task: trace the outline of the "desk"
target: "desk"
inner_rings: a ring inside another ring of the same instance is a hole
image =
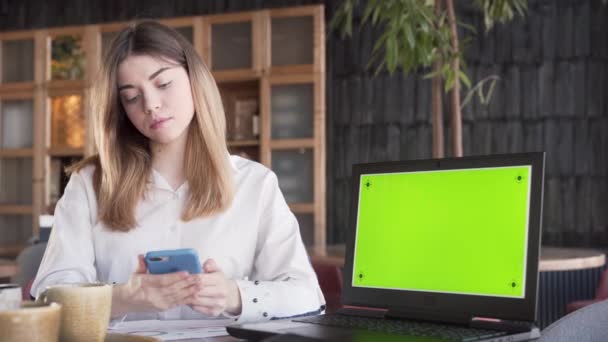
[[[592,268],[603,267],[606,262],[606,255],[600,251],[589,249],[566,248],[554,247],[542,247],[541,252],[541,258],[539,266],[540,272],[557,271],[583,270]]]
[[[589,299],[593,298],[598,283],[606,261],[605,254],[597,250],[550,247],[542,247],[539,268],[538,323],[540,328],[544,328],[564,315],[566,304],[574,300]],[[312,262],[343,268],[345,255],[345,244],[327,246],[326,248],[309,248],[308,252]]]

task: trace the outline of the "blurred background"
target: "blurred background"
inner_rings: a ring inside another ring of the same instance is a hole
[[[532,151],[547,151],[547,160],[543,242],[551,245],[607,247],[608,243],[608,136],[606,89],[608,70],[608,7],[600,0],[566,1],[539,1],[529,1],[526,14],[486,31],[481,13],[466,2],[458,2],[458,19],[476,29],[471,39],[464,44],[465,69],[473,83],[492,76],[497,78],[490,100],[485,105],[476,95],[462,108],[463,155]],[[214,15],[321,4],[325,6],[323,17],[325,32],[324,78],[325,105],[326,219],[327,240],[329,244],[343,242],[350,209],[350,173],[352,163],[388,160],[427,158],[432,157],[431,96],[431,82],[423,77],[427,72],[419,70],[406,76],[399,72],[391,74],[368,67],[373,46],[383,29],[371,25],[359,26],[363,10],[354,10],[352,38],[342,38],[338,29],[329,24],[342,1],[252,1],[248,0],[184,1],[69,1],[22,1],[0,0],[0,29],[3,33],[72,27],[81,30],[80,35],[58,35],[52,41],[52,79],[86,79],[82,37],[85,25],[118,23],[140,18],[169,18]],[[84,146],[85,130],[70,124],[82,111],[82,97],[58,93],[50,98],[51,113],[63,112],[63,117],[51,120],[51,126],[66,137],[53,136],[50,145]],[[15,119],[16,112],[34,110],[31,101],[12,101],[3,110],[3,148],[32,145],[33,137],[18,132],[32,128],[30,119]],[[29,41],[4,41],[3,83],[9,83],[11,77],[33,80],[33,53],[25,60],[11,60],[11,51],[34,51],[34,42],[31,36]],[[12,187],[19,186],[17,203],[25,204],[32,201],[28,186],[8,176],[12,172],[27,177],[33,168],[31,160],[2,158],[2,191],[0,201],[5,203]],[[30,220],[27,215],[12,217],[4,209],[0,214],[1,241],[20,242],[28,236]],[[229,40],[232,35],[246,37],[251,34],[251,21],[238,19],[234,25],[225,25],[217,35],[217,40]],[[310,16],[295,17],[294,26],[310,49],[314,38]],[[305,108],[313,90],[301,82],[293,86],[279,88],[287,99],[293,92]],[[297,47],[284,59],[304,58],[296,64],[311,63],[310,51]],[[302,118],[302,123],[289,123],[305,131],[293,133],[288,128],[280,135],[310,136],[312,126]],[[249,61],[239,61],[233,52],[217,58],[228,58],[220,69],[227,70]],[[256,47],[256,39],[240,43],[237,37],[225,50]],[[450,115],[445,115],[446,156],[450,155]],[[51,183],[51,202],[56,200],[66,180]],[[105,46],[112,37],[112,27],[102,27],[102,41]],[[273,37],[273,42],[294,45],[295,36]],[[260,86],[240,83],[240,98],[248,89],[255,94]],[[69,164],[76,156],[57,156],[61,165]],[[48,172],[57,178],[59,163],[51,163]],[[192,40],[193,24],[180,30]],[[310,189],[293,195],[311,199]],[[239,106],[259,106],[254,103],[237,101]],[[252,157],[260,159],[253,147]]]

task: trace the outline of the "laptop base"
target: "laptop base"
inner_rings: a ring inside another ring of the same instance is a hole
[[[437,342],[462,341],[491,342],[526,341],[540,337],[539,329],[535,327],[528,331],[514,333],[502,332],[496,332],[487,335],[487,337],[481,336],[473,338],[454,338],[431,336],[423,336],[398,332],[377,331],[352,327],[339,327],[305,322],[306,318],[294,320],[279,320],[267,322],[236,325],[226,327],[229,334],[235,337],[249,340],[258,341],[266,339],[276,335],[289,335],[293,338],[297,336],[303,341],[380,341]],[[359,318],[354,316],[345,316],[334,314],[326,317],[346,317],[354,319]],[[437,324],[438,329],[442,328],[442,324]],[[319,316],[312,316],[312,320]],[[465,326],[456,328],[469,328]],[[401,321],[406,323],[409,321]]]

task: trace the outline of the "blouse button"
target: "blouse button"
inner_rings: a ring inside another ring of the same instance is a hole
[[[256,299],[255,297],[253,300],[253,303],[257,303],[258,301],[257,297]]]
[[[264,312],[263,315],[265,317],[267,317],[268,316],[267,312]]]
[[[259,281],[257,280],[255,280],[254,283],[254,285],[259,285]]]

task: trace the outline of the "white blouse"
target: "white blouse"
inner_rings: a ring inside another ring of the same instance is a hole
[[[174,191],[158,172],[153,171],[145,197],[136,208],[137,227],[129,232],[111,231],[97,219],[97,203],[92,181],[94,166],[89,166],[72,175],[63,195],[56,207],[54,224],[45,254],[30,293],[36,297],[48,286],[53,284],[83,282],[126,283],[137,266],[137,255],[156,250],[192,248],[197,250],[202,263],[212,257],[227,277],[236,280],[242,298],[242,312],[237,322],[261,321],[323,311],[325,302],[302,241],[297,220],[289,208],[279,188],[276,174],[260,164],[235,156],[230,156],[236,190],[232,206],[222,213],[185,222],[180,219],[188,193],[188,183]],[[127,315],[127,319],[151,318],[162,319],[189,319],[206,317],[187,306],[182,306],[154,314],[135,313]]]

